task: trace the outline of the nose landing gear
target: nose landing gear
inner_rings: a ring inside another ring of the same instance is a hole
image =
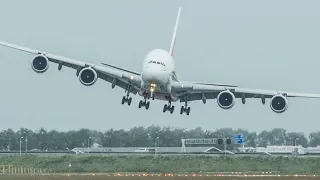
[[[174,111],[174,105],[171,105],[171,99],[169,99],[169,104],[165,104],[163,110],[163,112],[170,111],[171,115]]]
[[[141,108],[142,106],[146,108],[147,109],[149,109],[150,102],[148,100],[147,102],[145,98],[144,102],[142,99],[139,103],[139,106],[137,107]]]
[[[151,102],[146,100],[150,98],[150,94],[145,94],[144,96],[144,100],[142,100],[140,101],[138,106],[139,108],[144,107],[147,109],[149,109],[150,103]]]

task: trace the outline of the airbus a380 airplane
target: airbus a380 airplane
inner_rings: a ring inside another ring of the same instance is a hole
[[[188,107],[188,102],[197,100],[201,100],[205,104],[207,99],[216,99],[219,106],[224,109],[229,109],[234,106],[236,98],[241,98],[243,104],[245,104],[246,98],[260,98],[264,105],[266,98],[271,98],[270,105],[271,109],[277,113],[281,113],[287,110],[288,104],[287,97],[320,98],[320,94],[307,94],[269,90],[264,90],[241,88],[237,86],[209,83],[182,81],[176,76],[175,69],[175,64],[173,56],[175,42],[180,16],[181,8],[179,8],[172,39],[169,51],[161,49],[154,49],[147,54],[143,62],[141,73],[104,63],[99,65],[81,61],[57,55],[4,42],[0,42],[1,45],[30,53],[35,55],[32,61],[31,68],[38,73],[44,73],[49,67],[49,61],[58,64],[58,70],[61,70],[63,66],[69,67],[75,69],[81,83],[86,86],[94,85],[98,78],[102,79],[110,83],[112,88],[117,86],[125,90],[126,95],[122,99],[122,104],[126,103],[130,105],[132,100],[130,93],[144,97],[139,103],[139,108],[144,107],[148,110],[150,103],[149,98],[166,101],[169,103],[164,105],[163,112],[169,111],[170,113],[174,113],[174,106],[170,103],[178,101],[186,103],[180,110],[180,114],[186,113],[188,116],[190,112],[190,107]]]

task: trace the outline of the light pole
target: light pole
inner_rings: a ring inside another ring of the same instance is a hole
[[[159,149],[160,146],[159,135],[157,138],[157,146]]]
[[[163,130],[161,130],[157,132],[156,131],[157,135],[158,147],[160,147],[159,135],[162,131],[163,133]]]
[[[298,140],[300,138],[296,138],[295,141],[295,147],[296,145],[296,140]]]
[[[224,140],[223,138],[224,144],[224,148],[225,156],[226,158],[226,146],[227,148],[226,139],[227,141],[226,137]]]
[[[89,137],[88,140],[88,155],[89,153],[90,141],[90,139],[93,137]]]
[[[23,137],[20,137],[20,157],[21,155],[21,144]]]
[[[155,148],[159,147],[159,137],[160,136],[156,137],[155,142]]]
[[[27,144],[28,140],[26,135],[25,143],[26,141],[26,154],[27,152]]]
[[[154,157],[156,157],[157,145],[157,141],[158,143],[158,148],[159,146],[159,135],[155,140],[155,152]]]
[[[151,137],[150,133],[148,132],[147,136],[148,134],[148,147],[150,142]],[[151,141],[152,141],[152,140],[151,139]]]
[[[70,163],[69,153],[70,149],[68,148],[65,149],[69,152],[67,154],[69,165],[68,164],[69,168],[71,164]]]
[[[299,138],[295,138],[295,144],[294,142],[295,148],[295,156],[297,156],[298,150],[298,148],[296,148],[296,140],[300,139]]]

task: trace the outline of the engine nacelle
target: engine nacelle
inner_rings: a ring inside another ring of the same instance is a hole
[[[79,79],[82,84],[86,86],[90,86],[94,84],[97,80],[98,76],[97,77],[97,72],[93,69],[90,67],[85,67],[87,68],[83,68],[79,73]]]
[[[37,55],[33,58],[31,66],[34,71],[38,73],[42,73],[46,71],[49,67],[49,61],[47,57],[43,55],[39,54],[41,55]]]
[[[233,107],[235,103],[235,97],[233,93],[227,90],[225,91],[223,91],[218,94],[217,98],[217,102],[220,107],[224,109],[229,109]]]
[[[288,102],[286,98],[286,97],[281,94],[277,95],[276,95],[272,97],[270,104],[271,109],[275,112],[278,113],[282,113],[286,111],[288,107]]]

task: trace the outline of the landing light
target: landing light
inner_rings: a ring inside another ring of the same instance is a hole
[[[154,92],[154,89],[152,88],[149,90],[152,92]]]
[[[184,86],[182,83],[181,87],[183,88]]]
[[[156,84],[150,84],[151,87],[156,87]]]
[[[130,78],[132,81],[134,77],[132,76]]]

